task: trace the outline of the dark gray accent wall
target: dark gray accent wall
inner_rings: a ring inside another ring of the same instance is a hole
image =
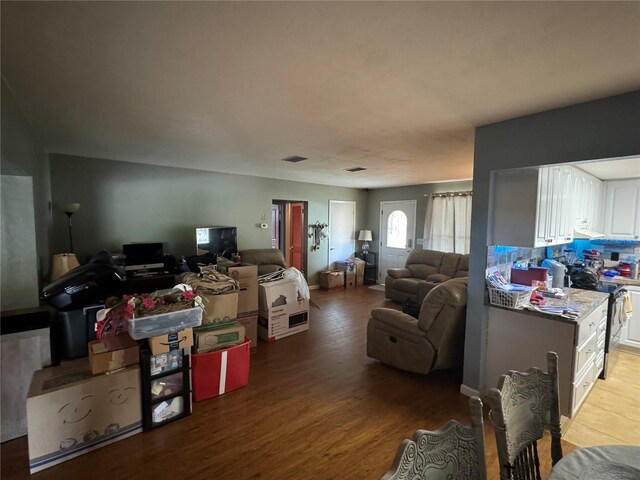
[[[372,230],[374,240],[371,243],[371,250],[377,252],[379,249],[380,233],[380,202],[385,201],[393,201],[416,200],[416,239],[423,238],[427,198],[423,195],[428,194],[455,191],[467,191],[472,189],[472,180],[467,181],[461,181],[415,185],[399,187],[382,188],[369,190],[368,195],[368,203],[367,214],[364,228]],[[362,242],[357,242],[359,248]]]
[[[491,171],[495,170],[565,163],[636,155],[640,154],[640,90],[630,93],[531,115],[485,126],[476,129],[475,140],[470,271],[463,384],[474,389],[483,389],[483,384],[487,318],[488,307],[484,303],[485,288],[484,273],[486,263]]]
[[[19,106],[10,88],[2,78],[1,87],[1,153],[0,172],[4,175],[31,176],[33,180],[33,203],[36,227],[36,240],[37,258],[33,260],[37,263],[38,279],[42,279],[48,274],[50,266],[50,238],[52,226],[50,211],[51,192],[50,188],[49,161],[41,142],[35,134],[31,125]]]
[[[328,223],[328,200],[356,200],[357,228],[362,228],[366,214],[366,194],[365,190],[178,168],[145,165],[111,160],[54,154],[50,157],[54,225],[53,248],[56,253],[68,250],[67,218],[60,208],[64,203],[79,202],[82,208],[72,217],[74,246],[81,262],[101,249],[120,253],[123,244],[152,241],[166,243],[166,251],[178,257],[195,254],[195,227],[222,225],[236,226],[238,230],[238,249],[270,248],[271,241],[270,230],[258,228],[260,223],[271,223],[271,204],[274,199],[308,202],[308,223]],[[317,272],[326,269],[328,257],[327,242],[323,241],[318,251],[308,251],[308,281],[311,286],[318,284]]]

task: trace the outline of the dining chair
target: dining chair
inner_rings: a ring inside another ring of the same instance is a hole
[[[547,352],[548,371],[544,372],[537,368],[531,368],[525,372],[511,371],[501,376],[498,388],[491,388],[488,393],[488,400],[491,409],[489,415],[490,421],[494,427],[500,467],[500,480],[541,480],[540,474],[537,441],[542,438],[545,429],[549,429],[551,436],[551,451],[552,465],[556,464],[562,457],[557,367],[558,357],[555,352]]]
[[[464,425],[456,420],[450,420],[436,431],[417,430],[414,434],[412,439],[405,439],[399,447],[390,469],[380,480],[412,480],[416,479],[427,480],[486,480],[486,468],[484,452],[484,429],[481,400],[477,397],[470,397],[469,402],[471,414],[471,426]]]

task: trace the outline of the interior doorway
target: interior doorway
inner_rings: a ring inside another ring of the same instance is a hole
[[[307,238],[308,220],[306,215],[307,207],[307,201],[281,200],[272,200],[272,229],[271,240],[272,248],[280,249],[284,254],[287,265],[291,267],[295,267],[306,275],[307,267]]]

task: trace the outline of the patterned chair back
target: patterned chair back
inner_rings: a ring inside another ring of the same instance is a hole
[[[544,372],[537,368],[532,368],[525,372],[511,371],[501,377],[499,389],[493,388],[489,390],[488,398],[491,409],[489,416],[494,427],[500,465],[500,480],[517,479],[540,479],[537,442],[543,435],[545,429],[549,429],[551,436],[551,454],[553,465],[562,458],[558,393],[557,353],[548,351],[547,356],[548,372]]]
[[[405,439],[398,449],[390,470],[383,476],[381,480],[486,480],[486,468],[484,452],[484,429],[482,411],[482,401],[477,397],[471,397],[469,403],[471,412],[472,426],[466,426],[455,420],[451,420],[436,431],[417,430],[411,439]]]

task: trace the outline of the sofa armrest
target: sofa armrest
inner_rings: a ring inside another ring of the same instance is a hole
[[[419,332],[418,324],[418,320],[409,315],[397,310],[388,308],[379,308],[371,311],[371,316],[375,319],[380,322],[398,329]]]
[[[412,274],[410,270],[406,268],[393,268],[387,270],[387,274],[393,278],[395,279],[404,278],[408,278],[412,277]]]

